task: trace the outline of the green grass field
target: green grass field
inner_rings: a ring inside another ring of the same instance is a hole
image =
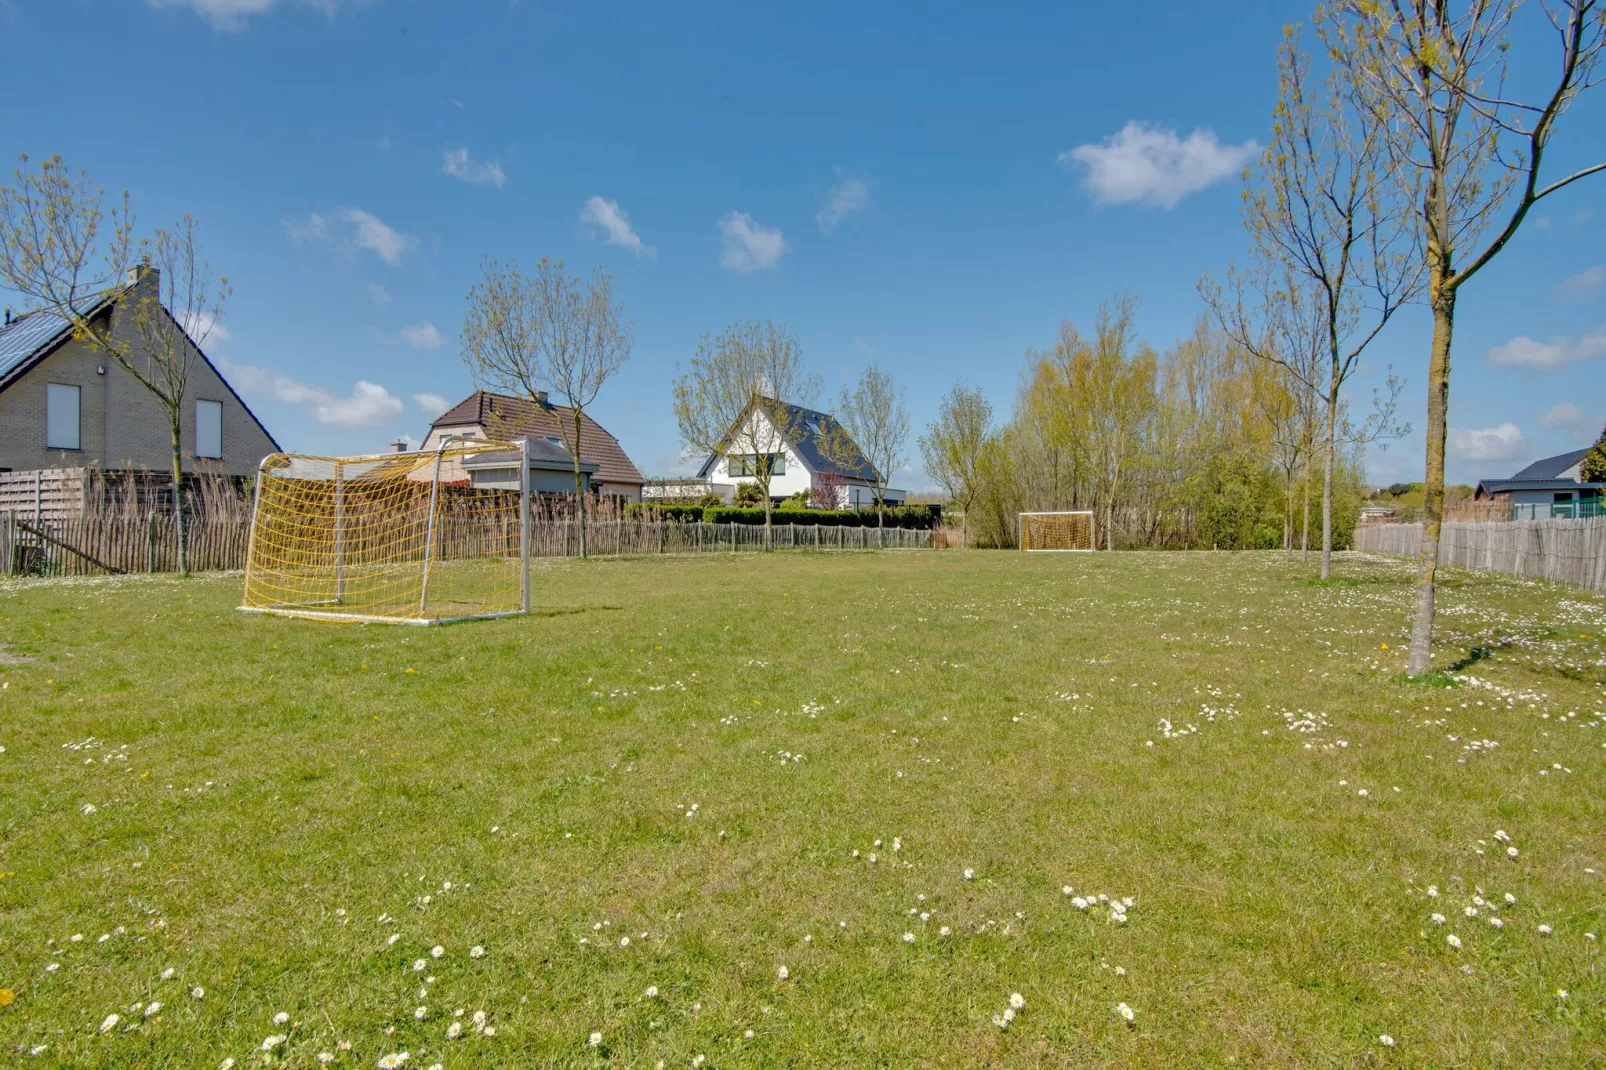
[[[1343,556],[1330,585],[1285,554],[1023,555],[981,552],[744,555],[538,564],[532,616],[434,629],[340,625],[237,614],[239,576],[0,583],[0,1064],[115,1067],[334,1066],[520,1066],[1597,1066],[1606,1064],[1606,997],[1599,934],[1606,925],[1606,601],[1514,579],[1453,574],[1441,592],[1441,664],[1466,663],[1431,686],[1403,681],[1408,566]]]

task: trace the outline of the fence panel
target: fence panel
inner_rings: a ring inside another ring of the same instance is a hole
[[[1465,568],[1500,572],[1528,578],[1541,578],[1606,594],[1606,516],[1581,519],[1522,520],[1507,522],[1446,522],[1441,528],[1439,562]],[[1422,532],[1421,524],[1377,524],[1358,527],[1355,538],[1356,549],[1413,557],[1421,552]]]
[[[0,512],[0,574],[99,575],[114,572],[150,573],[176,571],[178,563],[176,526],[170,514],[40,518],[21,512]],[[587,523],[588,553],[597,556],[679,553],[739,553],[765,550],[765,532],[759,525],[607,520]],[[775,525],[771,542],[775,549],[928,549],[934,547],[932,531],[894,528]],[[239,570],[244,567],[249,540],[249,521],[194,519],[185,532],[191,571]],[[498,549],[516,556],[520,533],[513,525],[467,525],[455,522],[443,524],[438,551],[443,557],[480,556]],[[565,519],[535,519],[530,528],[531,557],[572,557],[579,553],[576,521]]]

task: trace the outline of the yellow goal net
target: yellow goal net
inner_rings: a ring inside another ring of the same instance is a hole
[[[429,450],[351,457],[272,454],[259,467],[246,564],[242,610],[333,620],[426,624],[517,614],[528,611],[529,483],[526,443],[452,438]]]
[[[1019,514],[1019,544],[1022,551],[1092,551],[1095,547],[1092,511],[1066,511],[1062,512],[1026,512]]]

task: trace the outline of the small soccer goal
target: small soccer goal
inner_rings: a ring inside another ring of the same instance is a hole
[[[1022,512],[1018,519],[1018,541],[1022,551],[1037,552],[1091,551],[1095,549],[1093,515],[1092,511],[1064,511],[1060,512]]]
[[[528,611],[529,474],[526,442],[492,442],[454,437],[445,438],[436,449],[343,458],[274,453],[259,465],[240,610],[329,620],[421,624],[510,616]]]

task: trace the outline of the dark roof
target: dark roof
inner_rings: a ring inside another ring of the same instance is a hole
[[[549,404],[540,407],[526,398],[476,391],[433,421],[431,429],[472,426],[480,428],[490,438],[529,437],[533,442],[545,443],[547,436],[564,437],[557,421],[565,419],[567,430],[572,434],[573,408]],[[639,486],[644,479],[614,437],[587,414],[581,413],[580,450],[582,462],[596,464],[596,479],[601,482]],[[563,454],[564,462],[569,462],[566,449]]]
[[[573,471],[572,455],[564,446],[551,442],[547,439],[530,436],[520,436],[512,440],[528,442],[527,455],[529,467],[546,470]],[[477,468],[517,467],[517,454],[512,451],[490,451],[474,455],[464,460],[464,467]],[[582,472],[595,473],[599,468],[598,463],[581,460]]]
[[[19,375],[31,363],[30,359],[66,339],[72,329],[70,323],[51,310],[38,310],[14,318],[10,324],[0,326],[0,384],[5,383],[15,373]],[[107,296],[96,299],[85,311],[85,315],[94,315],[107,301]]]
[[[71,337],[71,325],[54,311],[42,309],[14,318],[10,324],[0,326],[0,392],[6,389]],[[281,448],[278,442],[192,337],[190,341],[201,359],[216,375],[277,451]],[[101,295],[82,311],[85,318],[95,316],[121,298],[131,287],[124,287]],[[164,306],[163,310],[174,322],[179,323]],[[179,324],[187,338],[189,331]]]
[[[878,481],[876,469],[845,429],[832,415],[768,398],[760,398],[758,403],[772,414],[772,421],[783,434],[787,444],[795,451],[809,469],[816,473],[833,473],[874,483]],[[698,476],[705,479],[722,452],[723,448],[709,457],[699,469]]]
[[[1536,461],[1513,475],[1512,480],[1553,480],[1559,478],[1562,473],[1583,459],[1589,453],[1590,446]]]
[[[1568,479],[1511,478],[1482,480],[1478,483],[1475,496],[1486,495],[1490,496],[1524,490],[1552,491],[1606,488],[1606,483],[1580,482]]]

